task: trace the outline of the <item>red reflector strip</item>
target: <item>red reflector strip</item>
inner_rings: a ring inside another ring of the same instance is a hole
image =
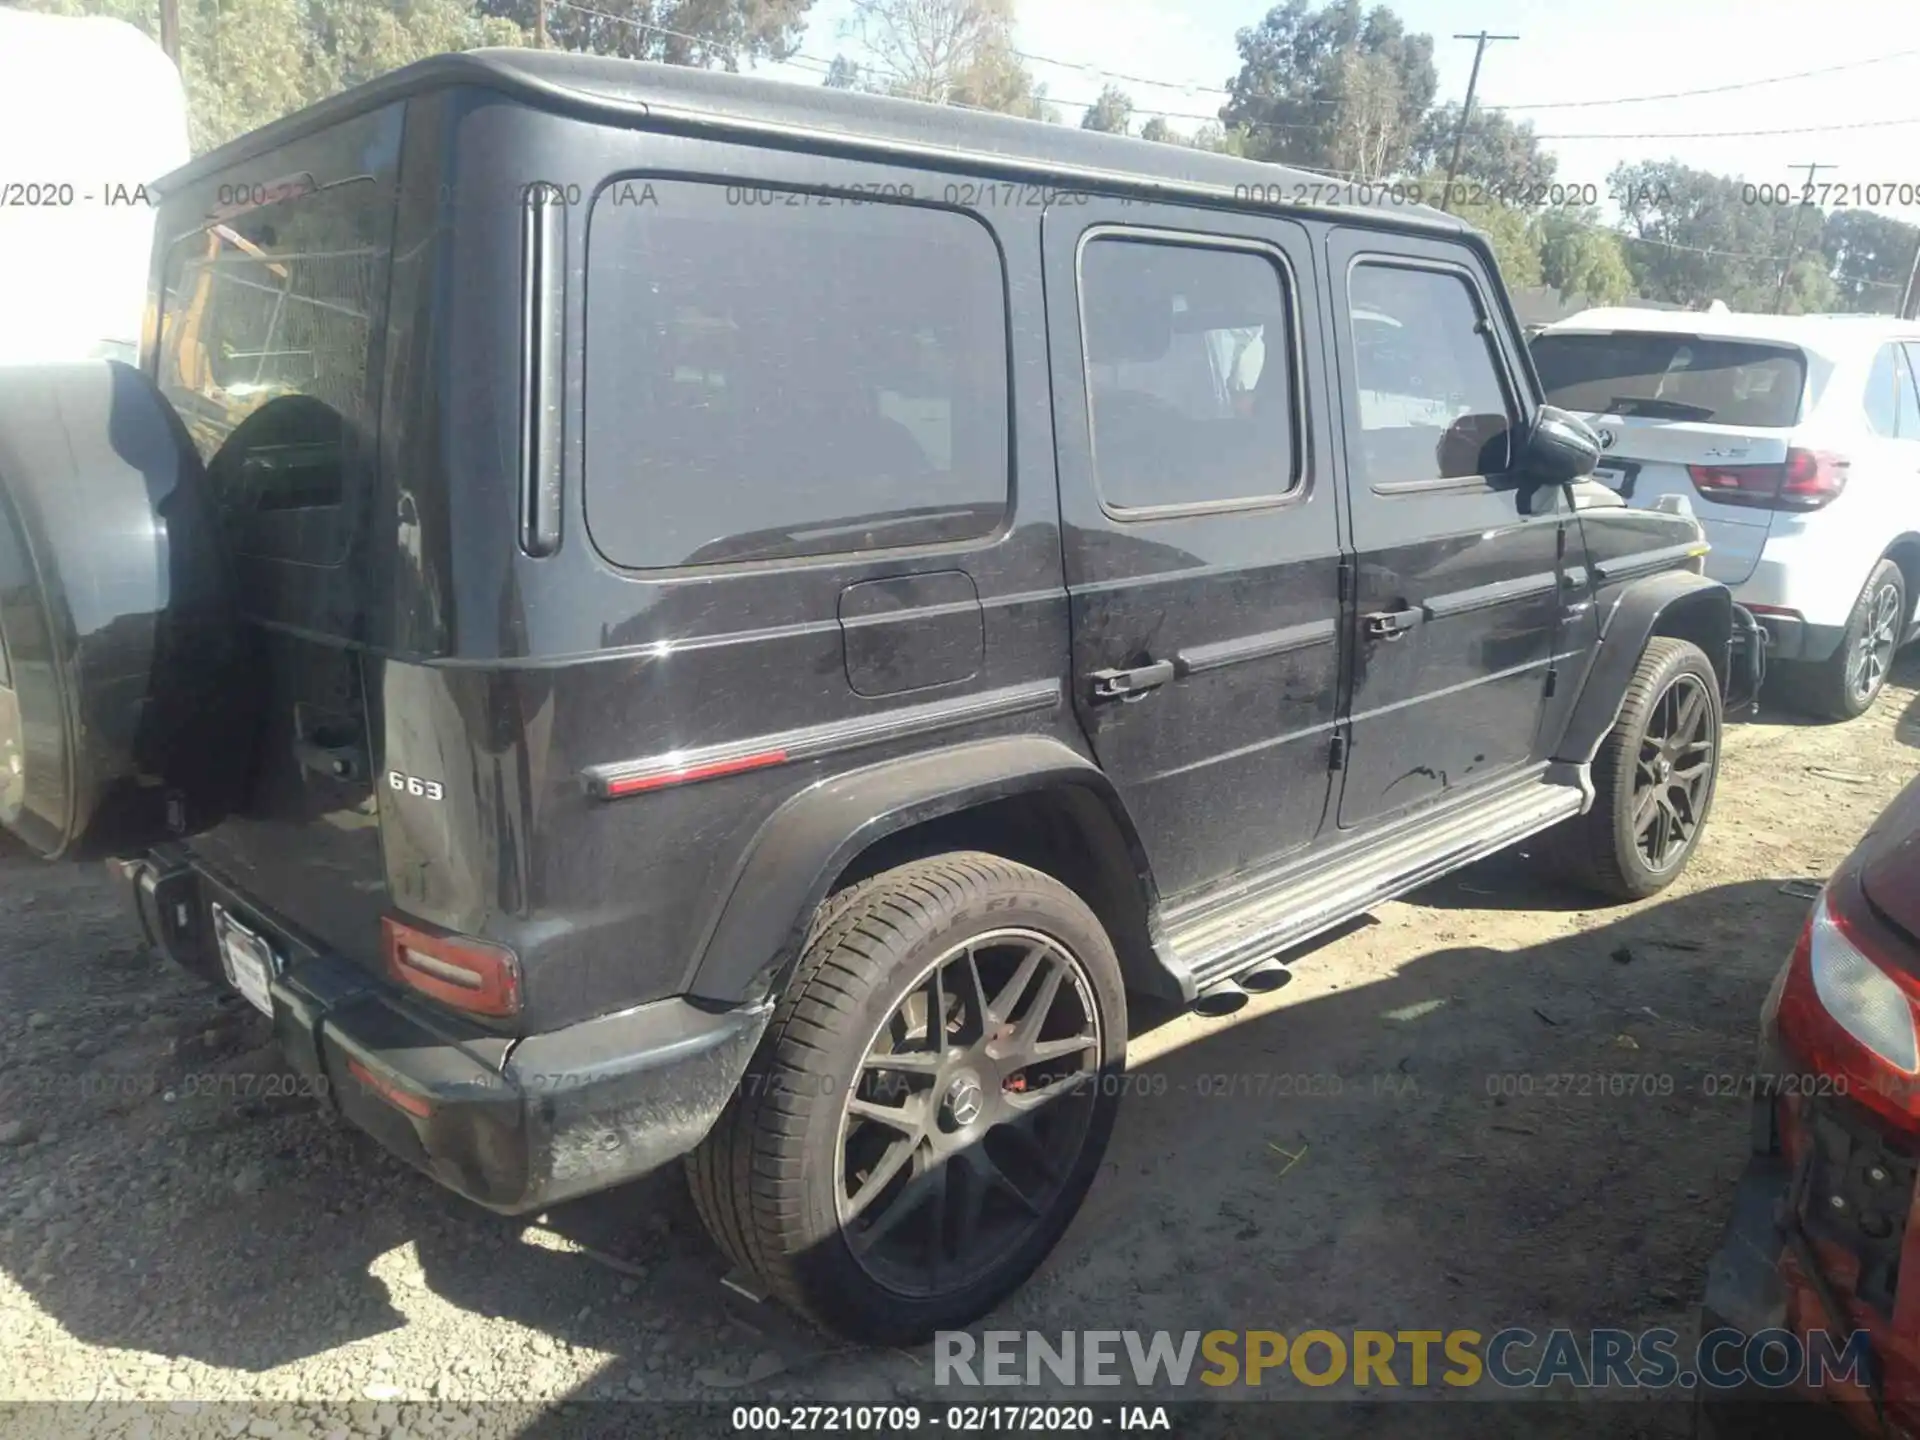
[[[349,1059],[347,1063],[348,1071],[355,1079],[394,1106],[417,1117],[426,1118],[431,1114],[432,1106],[427,1100],[404,1091],[393,1085],[378,1078],[367,1067],[357,1060]]]
[[[762,752],[748,756],[641,776],[606,781],[606,794],[610,797],[620,797],[680,784],[727,776],[785,763],[789,757],[784,749]]]

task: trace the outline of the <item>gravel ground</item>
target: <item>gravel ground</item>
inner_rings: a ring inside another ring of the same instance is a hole
[[[1136,1023],[1133,1084],[1107,1164],[1079,1221],[1039,1276],[990,1323],[995,1328],[1415,1328],[1689,1324],[1744,1155],[1746,1111],[1714,1082],[1748,1069],[1757,1007],[1807,908],[1783,883],[1826,874],[1920,763],[1920,665],[1909,655],[1874,713],[1848,726],[1807,725],[1769,713],[1733,729],[1708,839],[1675,889],[1643,905],[1599,911],[1540,877],[1524,855],[1499,856],[1292,958],[1292,982],[1228,1019]],[[928,1354],[844,1348],[726,1288],[675,1170],[530,1220],[496,1218],[439,1190],[324,1113],[285,1069],[258,1016],[145,955],[99,870],[43,866],[5,850],[0,870],[0,1393],[6,1433],[169,1435],[545,1434],[619,1415],[629,1434],[724,1428],[724,1413],[593,1406],[590,1401],[860,1401],[980,1399],[933,1389]],[[1413,1404],[1390,1407],[1420,1434],[1541,1433],[1515,1406]],[[1584,1406],[1583,1435],[1686,1435],[1676,1406]],[[1315,1434],[1377,1433],[1384,1407],[1290,1408],[1288,1429]],[[1549,1076],[1655,1076],[1630,1095]],[[1234,1405],[1201,1427],[1227,1434],[1264,1411]]]

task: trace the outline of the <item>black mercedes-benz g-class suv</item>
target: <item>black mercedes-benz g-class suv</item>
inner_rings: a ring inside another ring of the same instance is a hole
[[[0,375],[0,820],[45,857],[112,857],[154,945],[270,1013],[286,1053],[351,1121],[463,1196],[514,1213],[613,1185],[682,1156],[718,1245],[776,1296],[846,1334],[895,1342],[978,1317],[1035,1269],[1081,1204],[1115,1121],[1132,991],[1193,1002],[1385,899],[1540,831],[1585,880],[1617,898],[1652,894],[1683,867],[1709,814],[1724,710],[1758,685],[1756,627],[1701,570],[1702,532],[1687,514],[1629,510],[1590,480],[1591,433],[1543,405],[1487,243],[1452,218],[1229,157],[880,98],[617,61],[515,50],[426,61],[241,138],[163,180],[143,360]]]

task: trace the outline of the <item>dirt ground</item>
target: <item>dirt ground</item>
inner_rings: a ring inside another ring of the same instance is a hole
[[[1807,909],[1783,884],[1825,875],[1920,763],[1920,665],[1910,653],[1875,711],[1849,726],[1807,725],[1771,711],[1731,729],[1709,836],[1680,883],[1642,906],[1597,910],[1541,878],[1523,855],[1499,856],[1292,958],[1293,981],[1232,1017],[1136,1025],[1133,1085],[1103,1174],[1064,1244],[991,1328],[1235,1329],[1690,1326],[1746,1148],[1746,1103],[1717,1092],[1751,1066],[1757,1008]],[[953,1402],[932,1385],[929,1354],[843,1348],[726,1290],[676,1170],[528,1221],[497,1218],[442,1192],[274,1081],[283,1067],[255,1017],[144,955],[101,873],[40,866],[9,850],[0,862],[0,1402],[87,1402],[11,1408],[4,1429],[154,1435],[538,1434],[606,1399]],[[1414,1434],[1543,1433],[1501,1407],[1414,1400],[1362,1407],[1289,1405],[1287,1434],[1373,1434],[1389,1410]],[[1587,1405],[1581,1434],[1683,1436],[1689,1427],[1680,1406]],[[649,1416],[634,1433],[696,1429],[694,1411],[624,1412]]]

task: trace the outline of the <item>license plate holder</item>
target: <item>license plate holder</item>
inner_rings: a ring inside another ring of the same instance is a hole
[[[220,903],[210,905],[216,942],[224,973],[236,990],[255,1007],[270,1016],[274,1013],[270,987],[272,979],[278,972],[278,961],[271,946],[263,937],[239,922]]]

